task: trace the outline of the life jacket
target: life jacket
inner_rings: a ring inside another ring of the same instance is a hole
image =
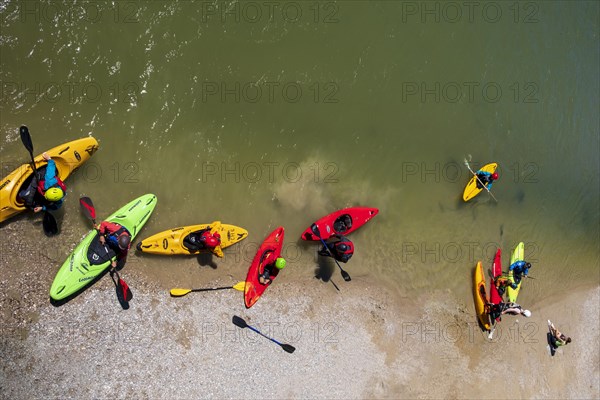
[[[123,226],[119,224],[111,222],[103,222],[105,230],[105,234],[106,238],[110,245],[111,245],[115,248],[119,248],[118,243],[118,239],[122,234],[127,233],[130,237],[131,235],[128,230]]]
[[[45,182],[45,180],[40,180],[38,183],[37,190],[40,195],[44,196],[46,191],[44,188]],[[56,177],[58,186],[62,189],[63,193],[66,193],[66,187],[62,180],[57,176]]]
[[[213,248],[221,244],[220,235],[217,231],[213,234],[211,234],[209,230],[207,230],[202,233],[200,237],[200,241],[207,247],[209,248]]]
[[[352,242],[345,240],[334,243],[334,250],[343,262],[347,262],[352,256],[354,251],[354,247]]]

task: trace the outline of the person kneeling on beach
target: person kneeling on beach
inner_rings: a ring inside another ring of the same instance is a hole
[[[96,227],[100,235],[99,240],[102,245],[107,244],[115,253],[117,260],[112,262],[111,267],[116,268],[118,263],[121,267],[124,265],[131,242],[131,235],[125,227],[117,223],[104,221]]]
[[[188,250],[192,253],[198,252],[202,250],[209,250],[218,257],[222,258],[224,255],[220,245],[221,245],[221,237],[217,230],[220,226],[220,223],[216,222],[206,228],[196,232],[192,232],[183,239],[183,243]]]
[[[528,310],[524,310],[519,304],[515,303],[504,303],[494,304],[488,303],[489,310],[489,314],[492,319],[496,319],[502,315],[506,314],[515,315],[522,315],[528,318],[533,314]]]
[[[527,277],[529,269],[533,266],[528,262],[522,261],[518,261],[510,265],[509,270],[513,272],[513,277],[514,283],[510,284],[513,289],[517,289],[518,286],[521,281],[522,277]]]
[[[278,257],[275,262],[267,263],[264,267],[262,274],[259,274],[259,282],[264,285],[267,285],[271,283],[271,275],[275,275],[281,270],[285,268],[286,264],[286,260],[282,257]],[[269,258],[272,253],[268,253],[266,258]]]
[[[335,260],[345,263],[347,263],[352,256],[354,251],[354,247],[352,242],[344,236],[336,234],[327,240],[326,245],[320,250],[318,254],[325,257],[329,256],[333,256]]]

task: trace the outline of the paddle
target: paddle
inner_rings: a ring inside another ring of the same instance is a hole
[[[342,275],[345,281],[351,281],[351,277],[350,276],[340,265],[331,252],[329,248],[325,242],[322,238],[318,227],[314,222],[311,226],[311,229],[320,240],[323,244],[327,250],[329,254],[334,260],[337,265],[340,269]]]
[[[34,171],[35,177],[38,177],[38,173],[34,159],[33,152],[33,146],[31,137],[27,126],[21,126],[19,130],[21,140],[24,146],[28,151],[30,155],[31,159],[31,164]],[[43,227],[44,233],[48,236],[53,236],[58,234],[58,225],[54,216],[49,212],[45,209],[43,220]]]
[[[111,269],[110,274],[112,280],[115,285],[117,297],[121,306],[125,309],[129,308],[128,302],[134,297],[129,287],[125,281],[121,279],[118,273],[115,269]],[[113,275],[116,275],[117,280],[116,282]]]
[[[81,209],[87,218],[90,219],[93,223],[95,227],[96,224],[96,219],[95,221],[96,216],[95,209],[91,199],[88,197],[81,197],[80,199],[80,203]]]
[[[289,352],[287,353],[292,353],[295,351],[295,347],[292,346],[288,344],[283,344],[274,339],[269,337],[265,335],[255,328],[247,324],[243,319],[239,317],[234,315],[232,319],[232,322],[237,326],[241,328],[248,328],[262,336],[272,341],[282,347],[284,351]]]
[[[483,184],[483,183],[479,178],[476,173],[472,170],[468,162],[465,157],[464,162],[465,164],[471,173],[475,176],[478,181],[487,191],[496,202],[498,202],[498,201],[495,197],[487,187],[487,186]]]
[[[132,299],[133,295],[129,287],[125,281],[121,279],[117,271],[113,268],[110,272],[111,278],[115,284],[116,288],[117,294],[118,299],[124,309],[127,309],[128,307],[127,303]],[[96,215],[95,208],[92,201],[89,197],[80,197],[80,203],[81,209],[85,216],[90,219],[95,227],[96,225]],[[114,280],[113,273],[116,274],[118,280],[116,281]]]
[[[170,295],[173,297],[179,297],[184,296],[191,292],[215,291],[217,290],[234,289],[240,291],[244,291],[245,285],[245,281],[241,281],[236,284],[232,286],[219,287],[215,288],[190,289],[174,288],[170,290]]]

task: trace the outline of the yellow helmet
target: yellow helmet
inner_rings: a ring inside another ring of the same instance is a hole
[[[56,187],[52,187],[46,191],[44,197],[48,200],[54,202],[58,201],[63,198],[64,194],[62,190],[62,189]]]

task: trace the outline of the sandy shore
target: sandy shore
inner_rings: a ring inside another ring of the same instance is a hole
[[[491,342],[478,328],[472,302],[466,303],[449,291],[433,292],[416,299],[399,298],[386,289],[372,285],[367,278],[355,278],[350,284],[339,280],[340,293],[330,284],[312,278],[293,282],[281,277],[250,311],[244,308],[242,294],[233,290],[208,293],[193,293],[181,298],[170,298],[166,289],[149,280],[140,261],[126,267],[126,277],[135,294],[129,310],[122,310],[116,299],[113,284],[107,276],[67,304],[57,308],[49,303],[47,292],[59,265],[35,249],[33,241],[15,241],[20,228],[32,222],[24,219],[2,227],[0,314],[2,319],[0,345],[3,362],[0,371],[0,397],[8,399],[52,398],[329,398],[600,398],[599,318],[600,290],[596,282],[563,298],[542,301],[529,307],[533,313],[532,319],[505,317]],[[551,358],[546,346],[547,318],[574,339]],[[292,355],[248,329],[239,329],[230,320],[236,314],[268,335],[297,347]],[[230,277],[224,277],[208,287],[235,283]]]

